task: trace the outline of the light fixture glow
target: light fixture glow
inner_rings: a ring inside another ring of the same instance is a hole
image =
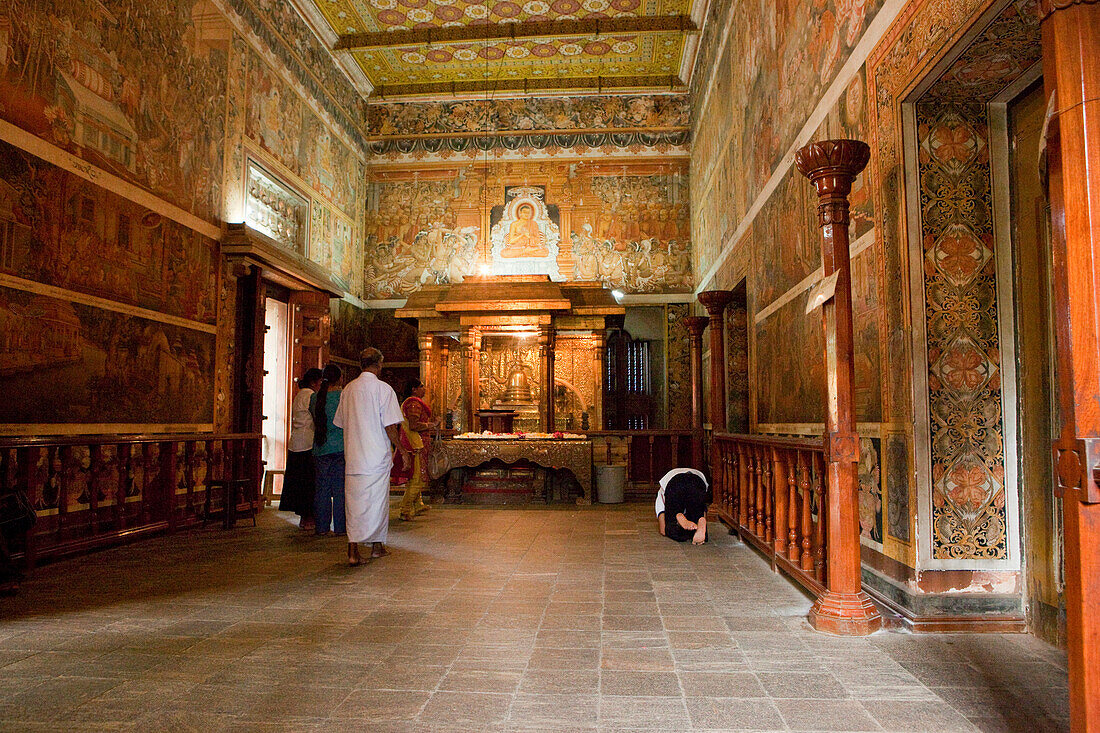
[[[625,295],[623,291],[618,289],[613,289],[611,294],[616,301],[621,303],[622,299]]]

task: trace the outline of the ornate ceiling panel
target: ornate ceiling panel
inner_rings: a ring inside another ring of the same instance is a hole
[[[701,18],[703,0],[462,0],[302,0],[315,20],[327,24],[321,35],[338,38],[333,48],[349,56],[372,84],[372,96],[405,97],[446,93],[471,95],[487,91],[571,92],[619,90],[682,91],[687,81],[685,69],[690,69],[698,29],[693,18]]]

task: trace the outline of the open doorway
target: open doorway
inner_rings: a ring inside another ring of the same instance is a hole
[[[265,297],[265,331],[263,349],[262,426],[262,458],[266,474],[271,476],[270,483],[265,479],[265,490],[268,486],[275,496],[281,494],[283,472],[285,468],[288,433],[288,418],[290,387],[290,308],[288,303],[272,297]]]

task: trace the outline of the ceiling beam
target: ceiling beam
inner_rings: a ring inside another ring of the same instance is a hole
[[[579,90],[600,92],[627,89],[644,89],[654,93],[687,91],[685,84],[675,75],[650,76],[542,78],[479,80],[449,82],[376,85],[369,98],[377,100],[392,97],[405,97],[415,95],[455,95],[488,91],[493,92],[524,92],[563,90]]]
[[[664,32],[699,33],[699,28],[690,16],[682,15],[658,16],[598,18],[467,25],[437,28],[421,28],[351,34],[340,36],[336,42],[333,50],[375,49],[477,41],[610,35]]]

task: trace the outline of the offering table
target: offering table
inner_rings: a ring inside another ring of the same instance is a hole
[[[454,467],[475,468],[496,459],[506,464],[513,464],[524,460],[544,468],[570,471],[582,488],[583,496],[577,499],[577,503],[586,505],[592,503],[592,441],[584,439],[556,438],[486,438],[455,438],[443,440],[437,448],[441,455],[440,468],[442,474]]]

